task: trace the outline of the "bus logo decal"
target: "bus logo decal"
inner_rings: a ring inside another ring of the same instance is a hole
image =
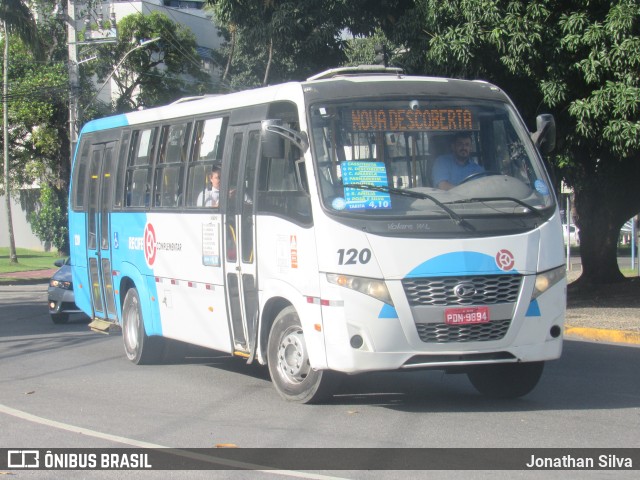
[[[496,258],[496,264],[501,270],[506,271],[512,270],[515,264],[515,259],[513,255],[510,251],[505,249],[501,249],[496,255],[495,260]]]
[[[155,231],[152,224],[148,223],[145,227],[144,236],[144,252],[146,261],[149,267],[153,266],[156,256],[157,251],[156,248],[156,238]]]

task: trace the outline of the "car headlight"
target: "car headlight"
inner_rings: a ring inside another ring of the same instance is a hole
[[[394,305],[392,301],[385,282],[382,280],[353,276],[337,274],[327,274],[327,280],[331,283],[336,285],[354,290],[372,297],[390,305]]]
[[[50,286],[53,287],[65,289],[70,290],[72,289],[72,282],[66,281],[60,281],[55,279],[51,279],[49,283]]]
[[[538,297],[543,293],[566,277],[566,272],[565,265],[543,272],[536,275],[534,289],[532,295],[532,301]]]

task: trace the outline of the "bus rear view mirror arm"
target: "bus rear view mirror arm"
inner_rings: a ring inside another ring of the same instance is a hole
[[[299,132],[283,125],[281,120],[264,120],[262,123],[262,142],[263,154],[268,157],[279,157],[283,156],[283,151],[282,138],[294,143],[303,153],[309,148],[309,141],[306,132]]]

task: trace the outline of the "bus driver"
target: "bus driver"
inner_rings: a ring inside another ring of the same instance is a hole
[[[433,185],[439,189],[448,190],[458,185],[465,179],[473,174],[480,173],[484,171],[483,167],[470,160],[470,156],[472,147],[472,136],[471,132],[464,131],[455,134],[451,145],[452,153],[443,155],[437,158],[433,168],[432,177]]]

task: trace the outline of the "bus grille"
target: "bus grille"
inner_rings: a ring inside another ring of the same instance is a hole
[[[428,278],[406,279],[402,281],[405,293],[411,306],[451,306],[488,305],[506,303],[516,303],[522,279],[521,275],[492,275],[486,276],[432,277]],[[460,285],[467,294],[462,297],[456,293]]]
[[[483,324],[461,325],[433,324],[416,324],[417,330],[421,340],[427,343],[456,343],[499,340],[503,338],[509,328],[511,322],[510,318],[505,320],[498,320]]]

